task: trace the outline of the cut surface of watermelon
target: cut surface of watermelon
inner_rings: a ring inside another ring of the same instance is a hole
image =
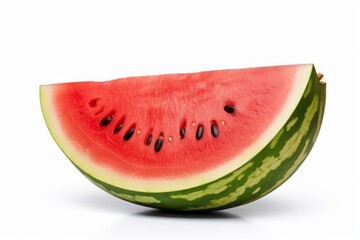
[[[284,128],[304,97],[312,91],[314,96],[319,94],[308,85],[319,84],[314,68],[313,64],[302,64],[269,67],[207,71],[195,73],[132,77],[102,82],[79,82],[44,85],[40,87],[40,95],[43,114],[49,129],[57,144],[74,164],[87,176],[120,189],[132,191],[150,193],[179,191],[196,187],[215,181],[246,165],[268,145]],[[293,120],[294,126],[298,120]]]

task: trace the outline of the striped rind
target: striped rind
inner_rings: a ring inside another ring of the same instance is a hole
[[[162,209],[177,211],[207,211],[223,209],[238,206],[253,201],[266,195],[278,187],[283,183],[298,169],[310,152],[314,144],[319,133],[324,113],[326,94],[326,84],[318,81],[316,70],[313,68],[306,88],[297,106],[286,123],[279,131],[277,135],[257,154],[242,166],[230,173],[212,182],[195,187],[176,191],[162,192],[143,192],[124,189],[105,183],[94,177],[79,169],[83,174],[97,186],[115,196],[127,201],[146,206]]]

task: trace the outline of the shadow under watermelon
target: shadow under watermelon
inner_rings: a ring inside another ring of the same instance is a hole
[[[224,211],[208,212],[197,212],[199,213],[193,212],[176,212],[160,210],[153,209],[149,209],[144,211],[138,212],[133,215],[138,216],[148,217],[165,218],[181,218],[202,219],[234,219],[241,218],[237,215],[229,212]]]

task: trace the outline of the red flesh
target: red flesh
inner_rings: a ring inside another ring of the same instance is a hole
[[[52,85],[53,106],[63,130],[69,139],[81,147],[96,164],[108,167],[119,173],[143,178],[181,177],[210,170],[234,158],[256,141],[271,123],[286,101],[293,86],[293,77],[298,69],[294,66],[290,66],[213,71],[189,74],[177,74],[128,78],[104,82],[90,82],[59,84]],[[161,134],[163,135],[163,144],[159,152],[154,152],[154,143]],[[129,141],[124,141],[123,137],[130,127],[135,125],[135,132]],[[216,138],[211,135],[211,124],[216,121],[220,134]],[[204,131],[201,141],[195,138],[197,128],[199,124],[203,125]],[[235,111],[232,115],[223,110],[226,104],[235,105]],[[114,117],[107,126],[100,126],[101,120],[110,115]],[[122,128],[116,135],[112,132],[121,120],[125,120]],[[186,125],[185,139],[180,138],[180,127]],[[146,138],[150,131],[152,135],[151,145],[145,145]]]

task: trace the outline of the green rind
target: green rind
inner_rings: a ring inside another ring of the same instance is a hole
[[[101,181],[78,168],[83,174],[97,186],[115,196],[124,200],[149,207],[167,210],[178,211],[207,211],[218,210],[238,206],[253,201],[266,195],[275,189],[287,180],[299,167],[308,155],[313,146],[318,135],[322,120],[325,106],[326,92],[326,84],[319,82],[314,66],[306,88],[296,108],[284,126],[267,146],[245,164],[236,170],[219,179],[209,183],[191,188],[178,191],[170,192],[149,193],[133,191],[116,187]]]

